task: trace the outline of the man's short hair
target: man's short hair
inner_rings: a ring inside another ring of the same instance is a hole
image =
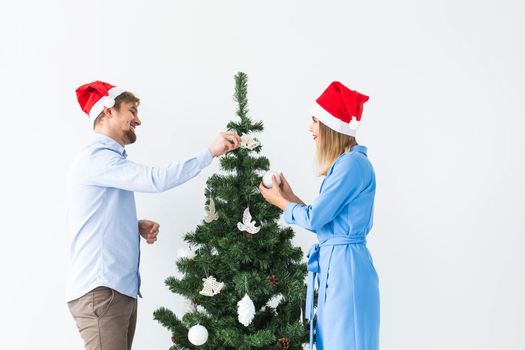
[[[122,103],[126,103],[133,102],[137,107],[140,103],[140,99],[133,94],[134,93],[128,92],[127,91],[122,93],[115,98],[115,103],[113,107],[114,108],[118,111],[120,111],[120,106],[121,108]],[[94,121],[94,127],[99,124],[100,124],[105,115],[103,110],[96,118]]]

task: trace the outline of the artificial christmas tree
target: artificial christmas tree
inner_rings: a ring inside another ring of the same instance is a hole
[[[263,131],[263,122],[253,122],[247,115],[247,75],[239,72],[235,77],[235,100],[238,106],[237,113],[240,120],[229,122],[228,129],[238,132],[242,139],[242,147],[223,156],[220,161],[222,173],[214,174],[208,179],[205,194],[207,206],[202,223],[192,232],[185,235],[184,239],[190,246],[195,254],[185,254],[176,262],[182,278],[169,277],[165,282],[171,291],[190,299],[194,308],[180,319],[170,310],[162,308],[155,311],[154,318],[171,331],[174,344],[169,350],[192,349],[196,348],[217,350],[280,349],[300,350],[308,339],[307,326],[302,321],[302,307],[304,303],[306,288],[305,284],[306,266],[302,262],[303,254],[300,248],[294,247],[290,244],[294,234],[292,228],[281,228],[277,222],[281,213],[279,209],[267,203],[260,195],[258,187],[264,172],[269,170],[269,160],[263,156],[258,156],[262,147],[255,134]],[[203,334],[192,342],[187,335],[190,329],[197,329]],[[206,342],[199,346],[195,345],[205,338]]]

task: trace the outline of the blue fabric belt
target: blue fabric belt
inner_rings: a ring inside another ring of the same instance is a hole
[[[307,256],[308,260],[307,264],[308,278],[305,312],[305,318],[310,321],[310,338],[309,342],[310,350],[313,350],[313,338],[314,298],[314,285],[317,275],[320,270],[319,264],[320,250],[321,247],[341,245],[358,244],[366,244],[366,235],[354,235],[350,236],[335,236],[312,246]]]

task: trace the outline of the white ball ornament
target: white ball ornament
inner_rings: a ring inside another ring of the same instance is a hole
[[[208,333],[207,329],[203,326],[198,324],[191,327],[188,332],[188,340],[194,345],[199,346],[205,344],[208,338]]]
[[[267,188],[272,188],[272,175],[274,176],[276,181],[277,185],[280,185],[281,182],[280,175],[278,172],[274,171],[267,171],[263,176],[263,185]]]

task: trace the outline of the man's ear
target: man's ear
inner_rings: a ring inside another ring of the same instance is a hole
[[[105,117],[110,118],[112,117],[112,108],[109,108],[104,106],[103,108],[104,108],[103,110]]]

